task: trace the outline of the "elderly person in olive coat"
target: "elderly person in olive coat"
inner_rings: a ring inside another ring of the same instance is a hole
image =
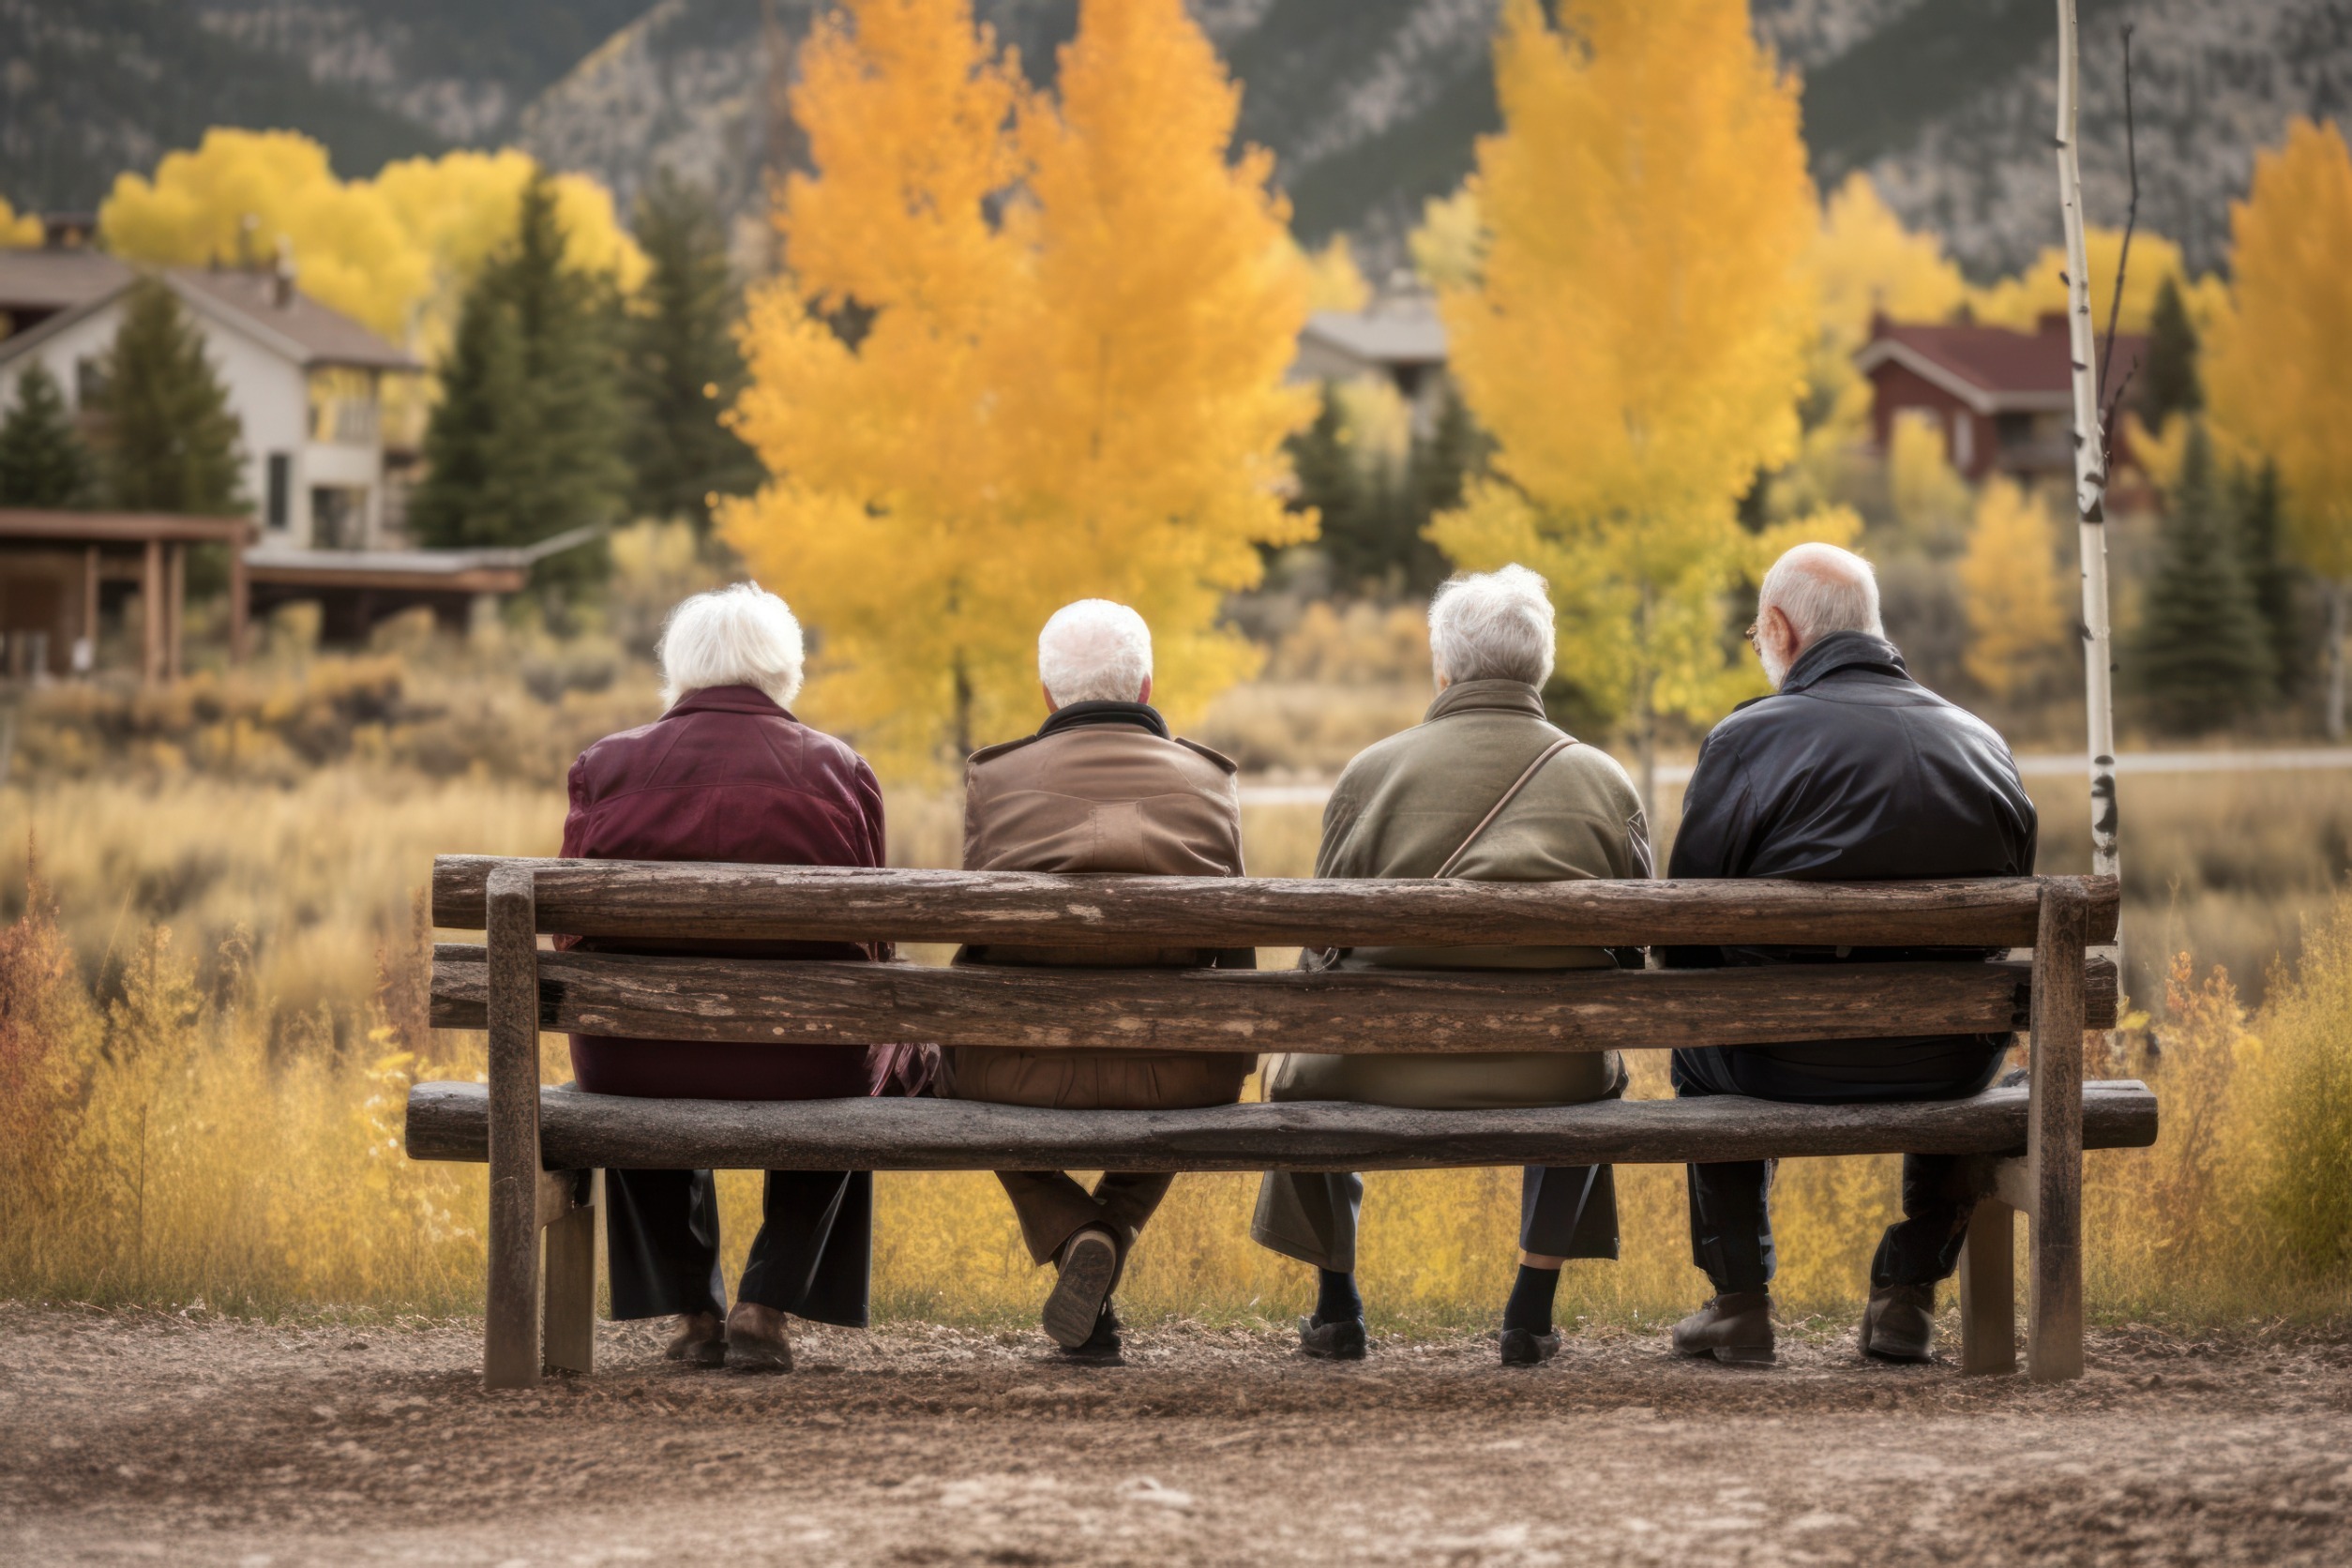
[[[787,708],[801,685],[804,641],[784,601],[747,582],[686,599],[672,611],[660,645],[668,710],[656,722],[597,741],[572,766],[562,853],[567,857],[866,867],[884,864],[883,802],[873,772],[849,745],[801,723]],[[762,1219],[730,1312],[723,1307],[718,1209],[712,1171],[610,1170],[606,1189],[613,1318],[674,1317],[669,1356],[696,1364],[790,1369],[787,1315],[852,1327],[867,1323],[872,1198],[870,1172],[769,1171]],[[893,1048],[650,1040],[573,1034],[569,1045],[578,1086],[592,1093],[649,1097],[791,1100],[868,1096],[883,1084],[895,1061]],[[564,936],[558,945],[605,950],[693,952],[781,958],[887,959],[888,947],[841,942],[587,941]]]
[[[1317,877],[1461,879],[1507,882],[1648,878],[1652,865],[1639,798],[1621,767],[1605,752],[1576,741],[1547,721],[1540,692],[1553,666],[1554,617],[1543,579],[1516,565],[1448,581],[1433,600],[1429,620],[1437,694],[1422,724],[1368,747],[1346,768],[1326,807]],[[1621,1094],[1626,1078],[1616,1053],[1502,1052],[1439,1055],[1287,1055],[1268,1067],[1269,1100],[1344,1101],[1435,1109],[1571,1105]],[[1527,1168],[1523,1174],[1521,1268],[1505,1312],[1500,1355],[1505,1364],[1536,1364],[1558,1352],[1550,1314],[1562,1260],[1618,1256],[1617,1214],[1609,1167]],[[1361,1358],[1367,1343],[1362,1304],[1353,1280],[1363,1183],[1355,1174],[1267,1173],[1252,1228],[1258,1242],[1319,1269],[1319,1306],[1300,1326],[1306,1353],[1334,1360]],[[1358,948],[1319,957],[1344,968],[1482,969],[1603,969],[1641,958],[1594,947]]]

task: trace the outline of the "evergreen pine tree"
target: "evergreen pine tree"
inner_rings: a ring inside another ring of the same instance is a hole
[[[2288,553],[2283,528],[2276,467],[2267,463],[2238,483],[2235,509],[2240,534],[2241,549],[2255,609],[2269,647],[2277,689],[2281,697],[2290,700],[2299,695],[2314,661],[2312,641],[2301,607],[2299,589],[2304,575]]]
[[[17,380],[16,400],[0,424],[0,506],[52,508],[77,506],[88,501],[92,479],[92,458],[75,428],[55,379],[38,359],[34,357]]]
[[[628,321],[628,389],[631,406],[632,508],[640,516],[687,517],[706,528],[713,495],[744,495],[756,490],[762,474],[754,453],[720,418],[746,384],[746,369],[733,335],[741,303],[729,265],[721,218],[708,194],[663,170],[640,200],[635,234],[652,265]]]
[[[1332,383],[1321,385],[1317,416],[1311,425],[1289,437],[1285,443],[1297,484],[1290,505],[1292,510],[1315,509],[1319,519],[1319,541],[1332,563],[1336,580],[1352,585],[1366,573],[1368,550],[1364,537],[1368,499],[1363,475],[1347,443],[1346,421]]]
[[[623,426],[615,338],[617,302],[604,282],[568,267],[551,183],[541,173],[523,188],[516,239],[486,266],[462,303],[459,326],[424,445],[428,472],[411,505],[411,524],[423,542],[445,546],[526,545],[583,524],[616,521],[626,503],[629,471],[621,450]],[[603,551],[580,548],[542,564],[541,580],[579,581],[603,569]]]
[[[2152,309],[2146,356],[2140,369],[2139,403],[2143,417],[2151,429],[2159,429],[2175,413],[2194,415],[2202,410],[2203,399],[2197,366],[2198,339],[2174,277],[2164,278]]]
[[[132,510],[226,515],[242,508],[241,422],[227,405],[227,394],[204,354],[202,335],[185,316],[168,284],[150,277],[130,290],[121,325],[103,362],[102,390],[95,402],[101,420],[104,489],[113,505]]]
[[[1490,443],[1450,381],[1443,388],[1438,415],[1427,435],[1414,440],[1410,467],[1411,509],[1399,554],[1409,590],[1427,593],[1444,580],[1449,568],[1443,553],[1424,535],[1433,517],[1461,506],[1469,482],[1484,473]]]
[[[2273,691],[2272,655],[2245,571],[2240,533],[2216,481],[2209,442],[2201,424],[2192,429],[2177,485],[2169,497],[2160,532],[2158,558],[2138,630],[2139,674],[2154,717],[2166,730],[2193,733],[2218,728],[2260,703]]]

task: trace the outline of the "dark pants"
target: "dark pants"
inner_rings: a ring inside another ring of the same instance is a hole
[[[863,1328],[867,1323],[872,1203],[871,1172],[766,1172],[762,1224],[752,1243],[736,1298],[822,1323]],[[611,1316],[616,1319],[726,1311],[719,1265],[719,1218],[715,1180],[711,1170],[607,1170],[607,1229],[611,1278]]]
[[[1829,1105],[1965,1098],[1982,1092],[1998,1076],[2010,1036],[1969,1036],[1945,1039],[1785,1047],[1684,1048],[1673,1052],[1672,1079],[1679,1097],[1726,1094],[1792,1103]],[[1871,1286],[1933,1285],[1953,1273],[1972,1209],[1985,1189],[1986,1161],[1968,1156],[1906,1154],[1902,1179],[1903,1219],[1887,1229],[1872,1264]],[[1692,1164],[1687,1169],[1694,1260],[1721,1293],[1762,1290],[1773,1276],[1776,1262],[1768,1199],[1775,1161]]]
[[[1364,1184],[1358,1174],[1274,1171],[1264,1176],[1252,1229],[1253,1238],[1272,1250],[1334,1273],[1354,1273]],[[1616,1259],[1619,1255],[1619,1226],[1612,1166],[1602,1165],[1567,1168],[1523,1167],[1520,1246],[1527,1253],[1568,1259]]]
[[[1034,1262],[1041,1265],[1053,1259],[1073,1234],[1090,1226],[1108,1228],[1116,1235],[1123,1254],[1173,1184],[1173,1173],[1104,1173],[1091,1192],[1063,1172],[997,1172],[1017,1213],[1025,1244]]]

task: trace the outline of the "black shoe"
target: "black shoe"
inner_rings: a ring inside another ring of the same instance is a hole
[[[1085,1344],[1095,1331],[1119,1272],[1121,1245],[1110,1230],[1101,1227],[1088,1227],[1075,1233],[1063,1247],[1058,1279],[1042,1310],[1044,1331],[1061,1347],[1074,1350]]]
[[[1501,1332],[1500,1345],[1500,1362],[1503,1366],[1534,1366],[1549,1361],[1558,1354],[1562,1340],[1556,1331],[1539,1334],[1522,1329],[1506,1329]]]
[[[1076,1347],[1060,1347],[1060,1356],[1065,1361],[1085,1364],[1120,1364],[1123,1363],[1121,1322],[1112,1307],[1107,1302],[1088,1339]]]
[[[1316,1316],[1299,1319],[1301,1349],[1310,1357],[1332,1360],[1363,1360],[1366,1354],[1368,1339],[1365,1320],[1360,1317],[1325,1322]]]
[[[1873,1289],[1862,1325],[1861,1348],[1866,1355],[1886,1360],[1907,1362],[1932,1362],[1935,1358],[1934,1286],[1899,1285]]]

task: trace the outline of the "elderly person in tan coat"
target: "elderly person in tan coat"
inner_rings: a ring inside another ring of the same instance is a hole
[[[1554,617],[1543,579],[1517,565],[1448,581],[1433,600],[1429,621],[1437,695],[1421,724],[1370,746],[1348,765],[1326,807],[1317,877],[1461,879],[1506,882],[1648,878],[1652,864],[1638,796],[1621,767],[1603,751],[1576,741],[1547,721],[1540,692],[1553,666]],[[1476,1108],[1579,1104],[1621,1094],[1626,1078],[1616,1053],[1501,1052],[1438,1055],[1287,1055],[1268,1064],[1269,1100],[1341,1101],[1432,1108]],[[1562,1260],[1618,1256],[1617,1215],[1610,1167],[1527,1168],[1523,1175],[1521,1267],[1504,1316],[1500,1356],[1505,1364],[1536,1364],[1558,1352],[1550,1314]],[[1307,1354],[1346,1360],[1364,1356],[1367,1334],[1353,1277],[1363,1184],[1356,1174],[1268,1172],[1252,1227],[1259,1244],[1319,1269],[1317,1312],[1300,1324]],[[1347,968],[1569,969],[1640,965],[1641,956],[1593,947],[1357,948],[1302,959]]]
[[[1244,868],[1234,763],[1207,747],[1171,735],[1152,699],[1152,647],[1148,626],[1133,609],[1096,598],[1065,606],[1041,630],[1037,656],[1048,717],[1034,736],[979,750],[969,761],[963,864],[967,869],[1238,877]],[[1058,1280],[1042,1311],[1046,1333],[1069,1354],[1082,1360],[1115,1360],[1121,1345],[1109,1297],[1138,1233],[1172,1184],[1169,1173],[1104,1173],[1091,1191],[1063,1172],[999,1172],[1034,1261],[1057,1265]],[[1042,1051],[959,1047],[945,1052],[937,1093],[943,1097],[1053,1108],[1153,1108],[1232,1104],[1258,1061],[1253,1054]],[[1117,967],[1255,967],[1254,949],[1083,949],[991,943],[964,948],[957,962]]]

